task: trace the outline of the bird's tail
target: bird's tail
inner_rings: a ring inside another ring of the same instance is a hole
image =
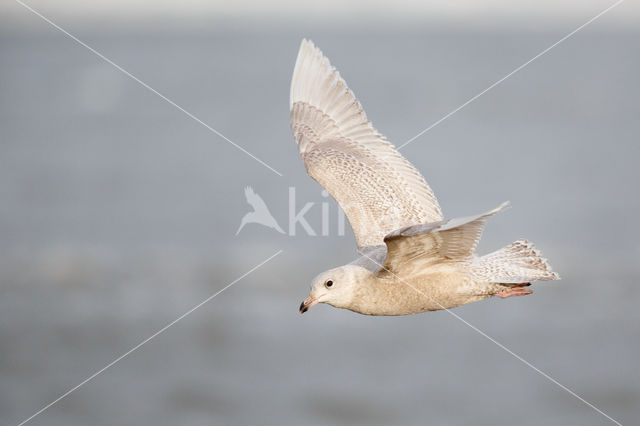
[[[545,258],[542,258],[540,252],[534,248],[534,244],[524,239],[521,239],[501,249],[487,255],[478,258],[473,261],[471,269],[475,279],[479,282],[488,282],[508,284],[522,284],[534,281],[556,280],[560,278],[558,274],[552,271],[551,267]]]

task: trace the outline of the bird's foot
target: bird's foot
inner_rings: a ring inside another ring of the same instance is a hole
[[[520,285],[516,286],[500,291],[494,295],[501,298],[506,298],[516,296],[521,296],[528,295],[533,293],[533,291],[525,288],[523,288],[530,285],[530,283]]]

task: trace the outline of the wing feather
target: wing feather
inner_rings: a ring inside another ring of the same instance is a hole
[[[381,273],[389,271],[399,275],[403,275],[412,270],[411,266],[418,258],[422,266],[434,263],[451,260],[455,261],[468,260],[472,258],[484,228],[487,218],[501,212],[509,205],[507,201],[489,212],[474,216],[454,219],[433,223],[411,226],[399,229],[386,236],[384,241],[387,246],[387,255]]]
[[[382,244],[385,234],[404,226],[442,220],[442,214],[438,203],[432,191],[420,173],[373,127],[360,103],[337,71],[317,47],[309,41],[303,39],[294,70],[290,94],[291,128],[309,175],[317,181],[333,196],[343,209],[354,231],[358,247]]]

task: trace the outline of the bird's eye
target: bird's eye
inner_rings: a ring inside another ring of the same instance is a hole
[[[325,283],[326,287],[331,287],[333,285],[333,281],[331,280],[329,280]]]

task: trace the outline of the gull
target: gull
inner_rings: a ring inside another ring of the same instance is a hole
[[[264,200],[248,185],[245,189],[245,197],[248,204],[252,206],[254,210],[248,213],[241,219],[241,223],[236,233],[237,236],[247,223],[257,223],[270,228],[274,229],[283,235],[284,232],[270,212]]]
[[[422,175],[372,126],[361,105],[338,72],[312,41],[302,40],[293,74],[290,93],[290,115],[292,132],[308,174],[332,196],[344,211],[355,236],[359,258],[348,264],[323,272],[313,279],[309,296],[301,304],[299,309],[302,314],[320,302],[366,315],[405,315],[456,307],[491,297],[504,298],[532,294],[526,287],[535,281],[560,279],[532,243],[522,239],[485,256],[476,256],[475,250],[487,219],[503,210],[508,202],[480,215],[444,220],[438,201]]]

